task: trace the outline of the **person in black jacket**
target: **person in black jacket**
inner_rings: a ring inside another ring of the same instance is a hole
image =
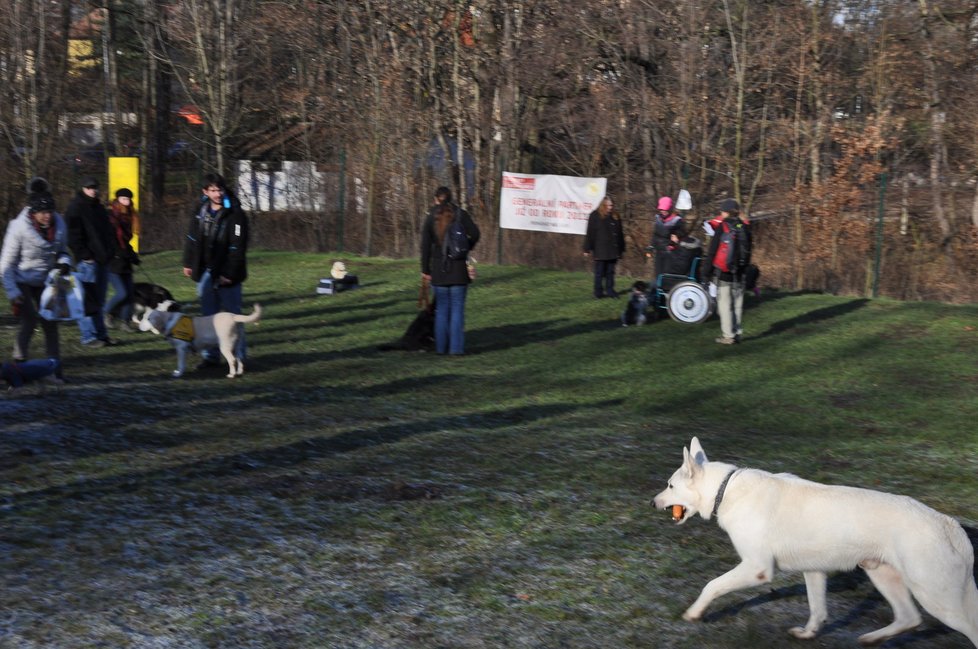
[[[197,283],[197,291],[201,307],[201,315],[208,316],[223,311],[242,314],[242,284],[247,278],[246,254],[249,236],[248,219],[239,202],[228,190],[222,176],[208,173],[204,178],[202,190],[204,198],[190,220],[183,255],[183,274]],[[246,346],[243,327],[240,327],[236,357],[246,359]],[[221,361],[216,350],[209,350],[202,355],[204,364],[218,365]]]
[[[605,196],[597,208],[589,216],[583,249],[585,255],[594,256],[594,298],[612,297],[617,299],[618,295],[614,288],[616,264],[626,250],[621,222],[615,213],[612,198]]]
[[[720,205],[721,220],[717,223],[706,258],[707,270],[707,281],[717,280],[717,309],[721,326],[721,336],[714,340],[720,344],[731,345],[740,342],[743,332],[742,314],[745,285],[744,274],[750,264],[751,258],[751,237],[749,224],[740,218],[740,205],[735,199],[727,198]]]
[[[82,344],[95,347],[118,344],[116,340],[109,337],[104,324],[103,313],[108,285],[108,264],[117,254],[117,239],[106,209],[98,197],[99,183],[93,176],[82,179],[81,188],[68,206],[65,213],[68,230],[68,244],[75,258],[77,274],[81,277],[85,295],[85,307],[86,317],[79,320]]]
[[[450,259],[445,256],[443,246],[446,231],[456,218],[460,218],[469,242],[469,251],[474,248],[480,237],[480,231],[467,212],[451,204],[449,197],[429,211],[422,229],[421,258],[421,271],[423,279],[429,281],[435,292],[435,349],[438,354],[464,355],[464,311],[468,285],[471,280],[466,259]]]
[[[117,242],[116,254],[108,265],[109,271],[108,278],[114,292],[112,298],[106,301],[104,312],[106,327],[118,326],[122,330],[130,332],[134,331],[132,324],[134,283],[133,278],[134,266],[141,264],[139,256],[132,246],[131,241],[138,218],[133,202],[133,192],[127,188],[116,190],[115,199],[109,207],[109,217]]]
[[[675,250],[684,234],[684,220],[677,212],[673,211],[673,200],[667,196],[659,197],[657,205],[657,211],[653,221],[652,239],[646,251],[654,253],[653,265],[654,263],[653,283],[660,274],[670,271],[665,270],[670,253]]]

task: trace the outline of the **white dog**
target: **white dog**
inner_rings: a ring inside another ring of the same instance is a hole
[[[211,316],[192,317],[178,312],[171,312],[167,310],[172,305],[166,300],[154,309],[146,311],[140,321],[139,329],[163,335],[174,347],[177,353],[178,365],[172,376],[179,378],[185,373],[187,352],[217,347],[228,363],[229,367],[228,379],[243,374],[244,368],[242,359],[235,356],[235,350],[239,336],[239,324],[258,322],[262,312],[259,304],[254,305],[253,312],[249,315],[239,315],[226,312],[220,312]]]
[[[826,597],[827,571],[850,570],[861,566],[894,610],[895,618],[890,625],[858,638],[861,644],[876,644],[919,625],[922,619],[912,599],[948,626],[963,633],[978,647],[978,591],[973,576],[974,551],[964,530],[956,521],[908,497],[851,487],[822,485],[787,474],[775,474],[753,469],[740,469],[728,464],[709,461],[696,437],[684,452],[684,464],[673,474],[666,489],[653,498],[656,508],[673,507],[673,518],[681,524],[698,513],[707,521],[714,516],[730,538],[742,561],[738,566],[709,582],[683,616],[687,620],[699,620],[713,599],[735,590],[770,582],[776,569],[804,572],[810,611],[807,626],[791,628],[789,633],[798,638],[813,638],[827,618]]]

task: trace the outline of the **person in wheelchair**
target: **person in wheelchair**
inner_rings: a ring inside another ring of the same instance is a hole
[[[666,310],[666,297],[673,288],[679,283],[691,280],[702,284],[702,273],[700,269],[702,261],[703,250],[701,241],[694,236],[688,235],[679,240],[677,244],[660,256],[662,264],[662,273],[652,278],[649,288],[649,303],[652,308],[651,315],[652,320],[658,319],[660,309]]]
[[[646,249],[647,256],[654,255],[653,261],[654,267],[653,280],[661,274],[668,271],[664,270],[669,253],[677,247],[684,234],[685,225],[683,219],[673,208],[673,200],[666,195],[658,199],[656,216],[654,217],[651,243]]]
[[[703,255],[703,244],[695,236],[689,235],[679,240],[679,244],[671,247],[666,251],[665,260],[662,266],[662,272],[666,275],[679,275],[700,281],[699,264],[695,262]]]

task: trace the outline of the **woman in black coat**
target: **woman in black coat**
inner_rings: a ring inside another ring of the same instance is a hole
[[[422,277],[430,282],[435,294],[435,347],[438,354],[464,355],[464,314],[467,286],[471,282],[466,259],[449,259],[444,252],[444,241],[448,228],[456,218],[460,220],[469,241],[469,250],[473,249],[480,237],[480,231],[466,211],[456,207],[448,201],[435,207],[426,218],[422,231],[421,259]]]
[[[619,295],[614,288],[616,262],[624,254],[625,246],[622,225],[620,220],[614,212],[612,199],[606,196],[599,205],[589,216],[584,247],[584,254],[594,256],[594,294],[595,298],[610,297],[615,298]]]

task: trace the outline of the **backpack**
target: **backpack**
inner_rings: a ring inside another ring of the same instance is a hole
[[[723,272],[730,273],[742,273],[750,263],[751,252],[750,247],[750,240],[745,223],[739,222],[732,228],[728,222],[722,221],[717,235],[721,238],[713,261],[714,265]]]
[[[445,232],[443,244],[443,255],[446,260],[466,260],[470,248],[469,239],[462,222],[461,211],[457,208],[455,211],[455,217],[448,227]]]

